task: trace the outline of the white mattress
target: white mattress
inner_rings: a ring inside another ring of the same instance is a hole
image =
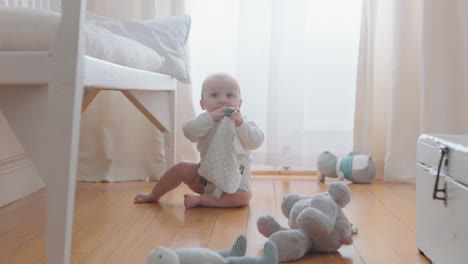
[[[85,56],[84,60],[85,68],[83,83],[85,87],[91,87],[103,89],[126,89],[149,90],[168,90],[168,88],[173,86],[174,79],[170,75],[132,68],[109,62],[89,56]],[[0,51],[0,84],[28,84],[39,85],[48,83],[49,75],[47,64],[49,59],[47,51],[20,51],[10,52]]]

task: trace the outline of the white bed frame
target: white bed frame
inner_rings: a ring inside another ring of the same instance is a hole
[[[84,48],[81,28],[86,0],[62,0],[62,21],[57,33],[57,37],[50,52],[0,52],[0,108],[46,183],[47,187],[47,264],[70,264],[72,228],[80,125],[80,115],[100,90],[114,90],[121,91],[148,119],[165,134],[166,167],[175,163],[175,128],[176,80],[171,76],[124,67],[84,55]],[[0,0],[0,6],[11,6],[60,10],[59,6],[48,0]]]

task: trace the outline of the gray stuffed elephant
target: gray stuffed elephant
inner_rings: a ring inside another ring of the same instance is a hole
[[[376,177],[376,168],[371,155],[355,155],[354,153],[350,153],[346,158],[339,158],[331,152],[325,151],[319,155],[317,166],[317,176],[321,182],[325,182],[325,177],[336,178],[341,180],[346,179],[354,183],[369,183]]]
[[[317,194],[310,196],[305,196],[298,194],[290,194],[284,197],[281,206],[283,214],[289,219],[289,228],[283,227],[270,215],[262,216],[257,220],[257,226],[260,233],[276,244],[278,252],[278,258],[280,262],[294,261],[299,259],[309,252],[332,252],[337,250],[344,244],[352,244],[353,240],[351,236],[351,225],[344,213],[341,209],[348,204],[351,198],[351,190],[344,184],[340,182],[335,182],[330,184],[327,192]]]

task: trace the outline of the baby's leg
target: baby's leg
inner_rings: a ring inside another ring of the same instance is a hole
[[[211,194],[194,195],[190,195],[186,194],[185,196],[184,204],[186,208],[190,208],[199,206],[208,207],[237,207],[247,205],[251,198],[252,194],[251,190],[246,190],[248,191],[238,189],[234,194],[223,193],[219,199]]]
[[[151,192],[142,193],[137,195],[134,199],[134,203],[138,203],[155,202],[159,200],[163,195],[179,186],[182,182],[183,183],[187,184],[194,192],[199,193],[203,193],[204,187],[200,182],[200,178],[197,171],[199,167],[199,163],[187,162],[184,161],[177,164],[172,167],[167,171],[163,175],[160,180],[159,179]]]

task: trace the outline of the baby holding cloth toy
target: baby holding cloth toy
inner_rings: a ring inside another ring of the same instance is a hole
[[[184,199],[184,204],[186,208],[201,206],[208,207],[237,207],[245,205],[250,201],[252,193],[249,187],[250,173],[250,150],[257,149],[263,142],[265,136],[255,123],[246,119],[240,112],[242,101],[238,82],[230,75],[219,73],[208,76],[203,83],[200,104],[202,109],[207,110],[195,118],[184,123],[182,128],[185,136],[191,141],[196,143],[201,159],[200,163],[184,161],[173,166],[165,173],[150,192],[138,194],[134,199],[134,203],[156,202],[165,194],[184,183],[198,195],[185,194]]]

